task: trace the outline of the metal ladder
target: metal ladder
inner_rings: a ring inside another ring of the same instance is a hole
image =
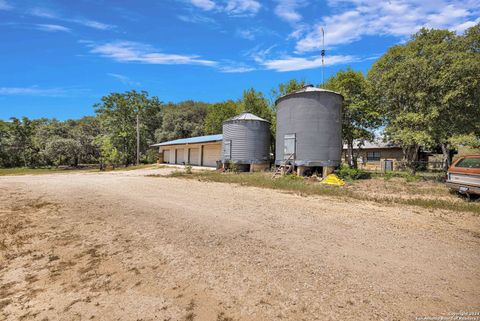
[[[290,154],[287,159],[283,160],[277,168],[272,177],[272,178],[276,178],[278,176],[282,176],[290,173],[293,172],[294,166],[292,163],[292,162],[294,159],[294,154]]]

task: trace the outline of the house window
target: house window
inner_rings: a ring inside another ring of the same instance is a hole
[[[380,152],[376,151],[378,152],[367,152],[367,161],[380,161]]]

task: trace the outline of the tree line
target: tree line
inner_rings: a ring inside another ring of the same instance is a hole
[[[0,121],[0,167],[29,167],[92,164],[100,164],[101,168],[110,165],[115,167],[121,165],[128,166],[136,162],[137,134],[137,117],[138,117],[140,157],[141,162],[150,163],[156,161],[157,153],[150,145],[162,141],[195,136],[221,133],[223,121],[242,112],[251,112],[272,122],[274,116],[269,103],[262,93],[251,89],[244,91],[242,98],[237,101],[230,100],[213,104],[188,100],[180,103],[163,103],[156,97],[150,97],[146,91],[137,92],[133,90],[123,93],[112,93],[103,97],[100,102],[94,105],[96,115],[74,120],[61,121],[44,118],[32,120],[25,117],[19,119],[14,117],[7,121]]]
[[[353,149],[374,138],[375,133],[382,132],[384,139],[402,146],[407,165],[413,170],[420,150],[438,147],[443,151],[445,167],[449,165],[449,150],[463,145],[480,148],[480,24],[468,29],[461,35],[445,30],[421,29],[406,43],[394,46],[375,62],[367,74],[349,69],[341,70],[322,84],[317,86],[341,93],[344,97],[342,128],[343,139],[348,148],[347,159],[350,166],[357,167]],[[146,163],[155,162],[157,152],[148,146],[157,142],[187,137],[221,133],[223,121],[242,112],[250,112],[271,122],[271,130],[274,138],[275,124],[275,100],[281,96],[304,87],[306,81],[293,79],[271,90],[269,99],[262,93],[252,88],[244,91],[241,98],[212,104],[191,100],[178,103],[165,103],[144,91],[138,92],[133,90],[123,93],[112,93],[104,97],[94,107],[95,115],[76,120],[12,118],[8,121],[0,121],[0,167],[27,167],[90,164],[98,164],[102,167],[134,164],[136,160],[136,147],[137,117],[139,121],[140,143],[140,160]]]

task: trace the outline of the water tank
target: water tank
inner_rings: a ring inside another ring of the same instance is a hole
[[[335,166],[340,165],[342,149],[342,124],[341,126],[343,96],[335,92],[310,86],[306,86],[302,89],[283,96],[276,100],[276,147],[275,162],[278,166],[283,160],[290,158],[294,160],[294,165],[299,166],[312,167]]]
[[[269,162],[270,138],[270,123],[266,120],[250,113],[243,113],[223,122],[223,132],[222,161],[225,163],[232,162],[238,164],[260,164]]]

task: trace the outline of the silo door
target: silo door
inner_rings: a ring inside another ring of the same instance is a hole
[[[295,151],[296,139],[296,135],[294,134],[287,134],[285,135],[284,136],[284,159],[294,159],[295,157]]]
[[[224,145],[223,155],[224,160],[230,160],[231,158],[231,140],[226,140],[225,139],[223,147]]]

